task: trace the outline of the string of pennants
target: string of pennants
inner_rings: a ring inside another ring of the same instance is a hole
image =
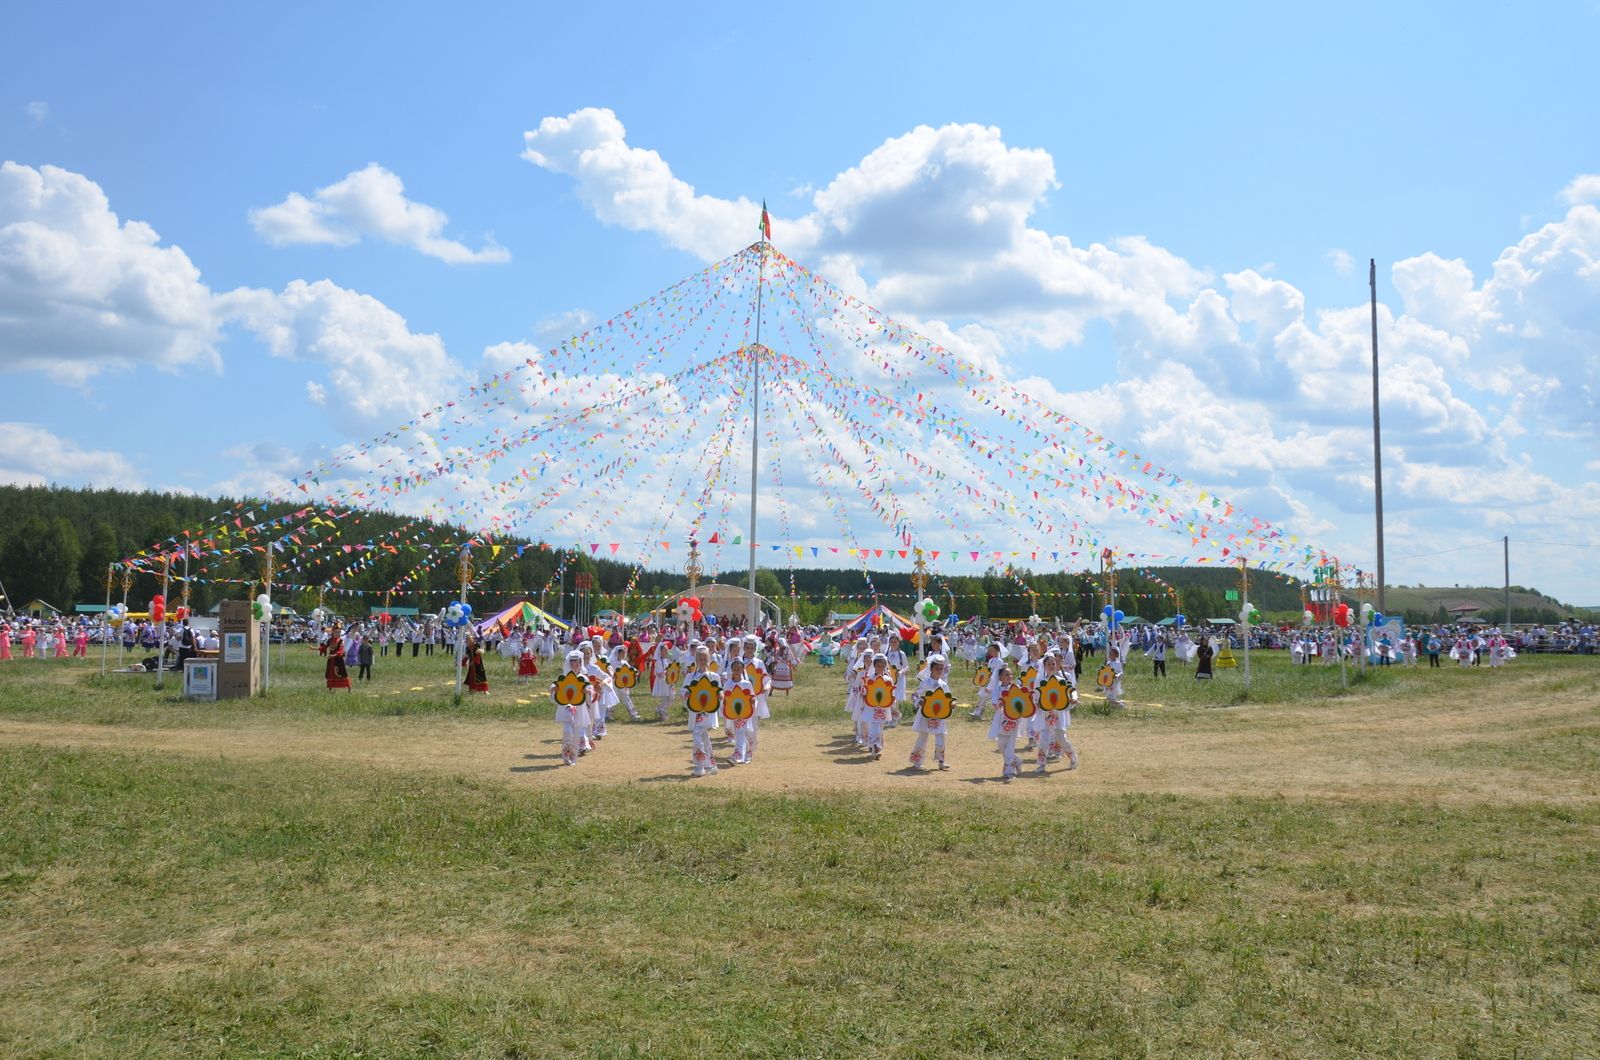
[[[265,500],[247,500],[123,560],[128,571],[152,571],[177,558],[191,560],[191,581],[224,574],[229,563],[271,560],[273,586],[351,593],[404,592],[466,551],[474,554],[478,581],[532,550],[561,554],[555,579],[582,553],[631,563],[630,592],[643,570],[680,564],[686,540],[698,536],[719,568],[723,547],[752,548],[742,534],[724,531],[735,500],[743,504],[752,447],[759,437],[768,475],[768,519],[754,546],[794,570],[795,561],[847,559],[860,569],[867,597],[876,595],[870,567],[923,557],[939,582],[944,567],[995,565],[1031,596],[1018,564],[1084,568],[1105,557],[1114,565],[1238,565],[1274,573],[1346,570],[1338,559],[1055,408],[1048,388],[1016,385],[976,361],[918,334],[762,242],[708,267],[551,348],[517,362],[387,431],[316,462]],[[405,558],[411,570],[382,590],[348,585],[389,557]],[[1106,529],[1107,518],[1169,537],[1171,550],[1125,547],[1132,533]],[[363,529],[364,514],[375,507],[409,517],[402,525],[378,534]],[[822,519],[837,524],[837,539],[819,544],[792,540]],[[757,300],[765,304],[763,346],[753,342]],[[893,541],[863,544],[863,520]],[[627,535],[595,533],[627,522]]]

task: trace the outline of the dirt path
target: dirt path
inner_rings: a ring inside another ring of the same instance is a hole
[[[930,792],[1052,799],[1079,793],[1167,792],[1196,796],[1234,795],[1470,802],[1543,800],[1587,802],[1600,799],[1600,776],[1580,758],[1542,764],[1525,743],[1580,730],[1600,734],[1600,706],[1593,695],[1568,692],[1507,714],[1485,705],[1413,699],[1394,704],[1372,699],[1268,708],[1233,715],[1227,725],[1171,723],[1157,719],[1137,724],[1081,718],[1071,732],[1084,760],[1075,773],[1053,765],[1048,776],[1001,784],[998,758],[983,726],[958,717],[949,742],[950,772],[910,773],[905,763],[913,736],[906,725],[890,731],[883,760],[868,761],[848,744],[842,724],[768,724],[756,762],[695,781],[688,776],[688,737],[682,725],[613,723],[611,736],[574,768],[561,767],[556,724],[412,717],[248,723],[228,728],[159,729],[0,719],[0,743],[254,759],[288,757],[402,771],[431,770],[501,780],[515,787],[604,783],[652,785],[681,783],[775,792]]]

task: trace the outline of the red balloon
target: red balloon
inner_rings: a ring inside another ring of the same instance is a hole
[[[694,622],[700,622],[703,618],[703,612],[696,606],[693,611],[691,617]]]
[[[1350,616],[1351,612],[1348,605],[1341,603],[1335,610],[1333,615],[1335,624],[1342,628],[1348,627],[1350,623]]]
[[[165,620],[165,601],[163,596],[158,594],[152,598],[149,608],[150,618],[154,621],[159,622]]]
[[[917,632],[914,627],[904,627],[899,630],[900,639],[904,641],[909,641],[915,638]]]

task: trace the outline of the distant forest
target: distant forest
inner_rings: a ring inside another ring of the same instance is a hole
[[[165,493],[0,485],[0,576],[13,608],[39,598],[69,612],[77,603],[104,603],[109,565],[191,529],[213,525],[237,500]],[[477,610],[524,596],[543,601],[553,611],[573,613],[576,585],[581,582],[588,612],[612,606],[632,613],[684,588],[683,552],[673,549],[673,569],[636,570],[631,564],[590,555],[582,543],[555,543],[555,548],[531,547],[517,558],[505,551],[472,592]],[[932,572],[928,593],[946,610],[965,616],[1027,617],[1088,618],[1098,614],[1103,601],[1101,579],[1087,574],[1035,571],[1019,565],[1013,577],[994,567],[979,573]],[[776,568],[757,571],[757,591],[808,622],[821,621],[831,612],[853,613],[869,606],[874,595],[894,610],[906,609],[915,596],[909,571],[870,571],[870,582],[860,569]],[[383,594],[420,565],[425,552],[370,555],[368,565],[337,580],[342,592],[323,595],[322,606],[347,615],[365,614],[369,606],[440,608],[457,590],[454,562],[439,562],[402,591]],[[1193,618],[1225,617],[1240,610],[1224,593],[1239,587],[1239,571],[1221,568],[1150,567],[1151,578],[1123,568],[1116,573],[1119,608],[1153,621],[1175,614],[1176,605],[1159,579],[1179,590],[1183,612]],[[251,598],[260,587],[226,581],[259,578],[259,559],[227,557],[191,561],[197,575],[189,587],[191,608],[203,612],[218,600]],[[362,512],[348,524],[362,538],[421,533],[430,540],[462,539],[460,528],[382,512]],[[1269,573],[1252,571],[1249,598],[1266,616],[1293,617],[1302,609],[1299,583]],[[281,583],[321,584],[341,569],[339,564],[286,573],[280,563],[273,597],[304,612],[318,603],[316,590],[283,590]],[[159,589],[159,576],[141,573],[133,578],[127,598],[139,611]],[[739,562],[744,547],[703,545],[703,566]],[[733,567],[701,580],[746,585],[746,569]],[[175,563],[169,596],[175,605],[182,597],[182,564]],[[1513,613],[1516,621],[1554,621],[1559,612]],[[577,548],[558,585],[552,584],[564,548]],[[288,504],[271,506],[260,518],[269,519],[297,509]],[[1413,623],[1443,620],[1441,614],[1405,614]],[[113,600],[123,599],[120,573],[110,587]],[[626,601],[620,594],[637,577]],[[1022,585],[1039,595],[1031,601]]]

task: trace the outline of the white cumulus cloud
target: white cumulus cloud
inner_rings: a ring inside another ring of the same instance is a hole
[[[82,175],[48,165],[36,168],[7,161],[0,165],[0,368],[41,370],[62,381],[79,381],[99,370],[145,363],[168,369],[193,364],[215,367],[218,322],[212,310],[212,297],[198,270],[180,247],[162,246],[159,235],[145,222],[119,220],[99,186]]]
[[[248,217],[256,230],[271,245],[322,244],[347,247],[369,237],[411,248],[450,264],[502,263],[510,260],[510,253],[487,236],[483,247],[476,250],[443,235],[449,217],[439,209],[407,198],[399,176],[373,162],[337,182],[314,191],[310,197],[292,191],[282,203],[251,210]]]
[[[1600,202],[1600,174],[1581,174],[1566,186],[1561,193],[1564,201],[1569,205]]]
[[[465,379],[459,364],[449,356],[439,335],[413,333],[402,316],[376,298],[337,286],[333,282],[294,280],[280,292],[243,288],[218,298],[223,313],[260,337],[274,357],[323,365],[327,386],[315,383],[307,390],[314,400],[320,394],[335,419],[354,429],[385,426],[408,419],[431,407],[440,395],[453,392]]]
[[[0,422],[0,483],[23,485],[86,485],[105,488],[139,489],[145,483],[125,456],[112,451],[85,449],[39,425],[19,422]]]

